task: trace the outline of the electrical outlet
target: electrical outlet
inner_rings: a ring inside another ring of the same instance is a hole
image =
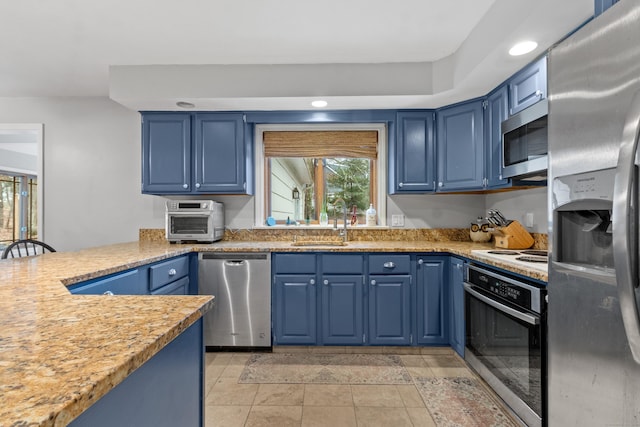
[[[392,227],[404,227],[404,215],[399,214],[397,215],[392,215]]]
[[[534,214],[531,212],[529,212],[525,214],[524,223],[525,221],[525,226],[530,228],[533,227],[534,223]]]

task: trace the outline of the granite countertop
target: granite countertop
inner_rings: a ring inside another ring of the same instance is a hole
[[[138,296],[71,295],[65,286],[194,251],[237,252],[392,252],[447,253],[473,259],[543,281],[547,281],[547,275],[538,271],[514,267],[472,255],[473,249],[489,249],[492,245],[455,241],[415,241],[350,241],[347,246],[292,246],[290,241],[223,241],[210,244],[170,244],[165,241],[144,241],[118,244],[72,252],[57,252],[30,258],[0,261],[0,392],[0,426],[39,425],[43,426],[66,425],[197,320],[211,306],[212,298],[208,296]]]

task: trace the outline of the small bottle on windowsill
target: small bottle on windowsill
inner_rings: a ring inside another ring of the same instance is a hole
[[[357,225],[358,221],[357,214],[357,206],[355,205],[353,205],[352,209],[351,222],[350,222],[352,226],[353,226]]]

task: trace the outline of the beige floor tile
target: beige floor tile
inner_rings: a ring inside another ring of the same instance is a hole
[[[312,354],[342,354],[346,353],[346,347],[342,346],[319,346],[315,347],[310,347],[308,351]]]
[[[431,368],[427,367],[407,367],[406,369],[413,378],[424,377],[426,377],[430,378],[435,376]]]
[[[209,405],[205,407],[205,427],[243,427],[252,406],[223,406]]]
[[[365,346],[361,347],[355,346],[350,347],[345,348],[346,353],[353,354],[384,354],[384,347],[380,346]]]
[[[302,406],[253,406],[248,416],[245,426],[248,427],[265,427],[269,426],[278,427],[286,427],[293,426],[297,427],[301,425],[302,415]]]
[[[272,352],[277,353],[309,353],[309,347],[307,346],[275,346],[273,347],[272,348]]]
[[[401,355],[400,358],[403,364],[406,368],[413,367],[428,367],[427,361],[423,357],[422,355]]]
[[[356,422],[355,411],[353,407],[342,407],[310,406],[303,406],[302,427],[324,427],[328,426],[351,427],[356,427],[357,423]]]
[[[355,406],[370,407],[404,407],[404,404],[400,395],[395,385],[352,385],[351,387]]]
[[[420,347],[412,347],[408,346],[406,347],[392,346],[383,347],[383,353],[387,354],[402,355],[420,355]]]
[[[305,384],[304,401],[304,406],[353,406],[353,399],[350,385],[337,385],[329,384],[325,385],[313,384]]]
[[[245,368],[245,365],[238,365],[228,364],[224,369],[220,375],[221,378],[233,378],[237,380],[238,379]]]
[[[414,385],[397,385],[396,387],[399,393],[406,408],[424,408],[425,406],[423,399]]]
[[[357,423],[358,427],[387,427],[391,426],[396,427],[412,427],[413,425],[406,409],[404,408],[355,407]]]
[[[234,380],[230,378],[223,378],[221,377],[210,390],[208,395],[206,397],[206,405],[252,405],[258,389],[258,384],[239,384]]]
[[[422,347],[420,348],[422,356],[423,355],[452,355],[454,354],[454,350],[450,347]]]
[[[455,356],[451,355],[426,355],[422,356],[427,363],[429,367],[433,368],[437,367],[444,368],[454,368],[465,367],[464,362],[459,358]]]
[[[226,367],[223,366],[215,365],[205,366],[205,392],[208,393],[215,384]]]
[[[300,406],[303,404],[304,394],[304,384],[260,384],[253,405],[270,406]]]
[[[215,358],[208,364],[211,365],[226,366],[232,358],[232,354],[228,353],[207,353],[215,355]]]
[[[414,426],[427,427],[437,427],[435,422],[426,408],[406,408],[407,412]]]
[[[456,368],[454,367],[449,368],[445,367],[432,367],[431,370],[433,374],[433,377],[458,377],[475,378],[474,374],[470,369],[463,367]]]
[[[248,360],[251,356],[253,354],[249,353],[234,353],[229,363],[229,365],[238,365],[245,366]]]

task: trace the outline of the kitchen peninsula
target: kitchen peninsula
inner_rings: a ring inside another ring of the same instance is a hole
[[[252,251],[285,252],[376,252],[445,253],[482,262],[545,282],[546,274],[536,270],[517,268],[481,258],[470,251],[480,249],[489,249],[490,245],[427,236],[427,239],[377,240],[354,240],[343,246],[293,246],[290,240],[226,240],[210,245],[172,245],[163,240],[145,240],[88,249],[75,252],[59,252],[26,259],[0,261],[0,385],[0,425],[66,425],[90,407],[192,325],[211,307],[211,296],[177,296],[71,295],[66,287],[77,283],[197,251],[243,252]]]

